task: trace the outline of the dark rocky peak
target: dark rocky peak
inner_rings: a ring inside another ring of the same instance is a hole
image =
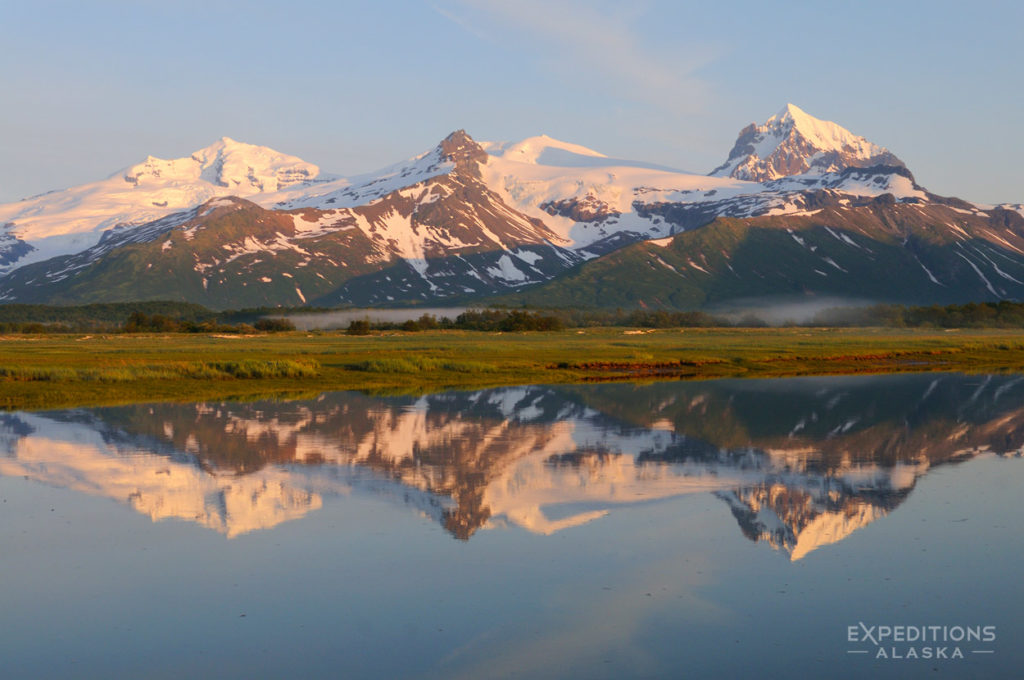
[[[448,135],[439,145],[440,157],[441,161],[450,161],[460,166],[470,163],[478,163],[486,161],[487,155],[483,148],[462,129],[460,129]]]

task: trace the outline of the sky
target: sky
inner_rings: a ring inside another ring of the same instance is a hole
[[[742,126],[764,121],[789,102],[888,148],[905,161],[919,183],[936,193],[987,203],[1024,202],[1024,39],[1024,3],[984,1],[732,2],[523,0],[441,0],[397,2],[218,0],[99,0],[67,2],[0,0],[0,203],[101,179],[148,156],[180,158],[225,136],[301,157],[334,174],[362,174],[426,151],[454,129],[463,128],[477,140],[510,141],[544,133],[609,155],[705,173],[724,161]]]

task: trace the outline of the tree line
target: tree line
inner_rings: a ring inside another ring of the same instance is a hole
[[[279,332],[296,330],[293,322],[280,316],[289,310],[266,308],[215,312],[199,305],[174,302],[146,302],[59,306],[14,304],[0,305],[0,333],[234,333]],[[425,314],[403,322],[372,322],[368,318],[351,321],[345,333],[357,335],[378,331],[418,332],[439,329],[455,329],[492,332],[553,331],[568,328],[605,327],[664,328],[697,327],[761,327],[769,324],[751,314],[735,321],[700,311],[573,309],[491,309],[469,309],[453,318]],[[837,308],[822,311],[806,323],[785,325],[844,327],[941,328],[1024,328],[1024,302],[1000,301],[939,306],[876,305],[858,308]]]
[[[499,332],[536,331],[553,331],[565,328],[564,322],[554,315],[522,310],[467,310],[453,319],[444,316],[439,318],[430,314],[424,314],[417,319],[400,322],[372,322],[368,319],[351,321],[345,332],[350,335],[365,335],[374,330],[380,331],[397,330],[408,332],[414,332],[438,329],[452,329]]]
[[[825,310],[814,317],[811,324],[821,326],[874,326],[900,328],[929,327],[936,328],[1024,328],[1024,303],[1005,301],[940,306],[927,306],[879,305],[860,308],[849,308]]]

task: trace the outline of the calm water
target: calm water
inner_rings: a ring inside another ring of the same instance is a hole
[[[1020,677],[1024,602],[1021,492],[1024,487],[1024,376],[918,375],[558,387],[536,386],[413,397],[332,393],[297,402],[171,404],[0,414],[0,676],[9,677],[677,678],[682,677]]]

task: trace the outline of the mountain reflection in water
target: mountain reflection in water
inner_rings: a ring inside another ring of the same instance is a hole
[[[595,520],[616,507],[641,504],[696,492],[713,492],[727,504],[747,539],[765,542],[796,560],[888,514],[906,499],[920,477],[934,466],[954,463],[984,452],[1018,455],[1024,442],[1024,376],[924,375],[585,386],[530,386],[407,397],[372,397],[356,393],[328,393],[314,400],[247,403],[159,404],[0,415],[0,473],[115,499],[156,520],[174,518],[192,521],[232,537],[302,517],[331,498],[366,491],[394,503],[407,505],[435,520],[456,538],[468,539],[478,530],[510,525],[545,535]]]

